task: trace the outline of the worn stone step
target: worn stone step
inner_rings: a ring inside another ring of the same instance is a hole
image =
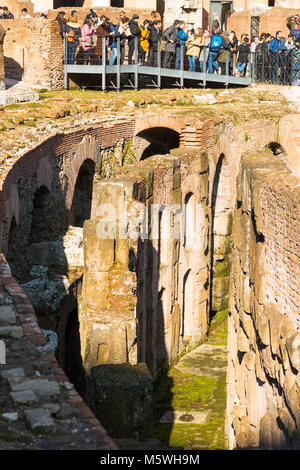
[[[32,431],[37,434],[53,434],[56,430],[56,426],[48,410],[41,408],[34,408],[36,409],[25,410],[24,413],[25,419],[27,424]]]
[[[10,380],[10,384],[13,392],[24,391],[31,390],[39,396],[43,397],[52,396],[58,395],[60,392],[60,388],[58,382],[54,381],[50,381],[46,379],[31,379],[29,380],[23,381],[19,383],[14,383]]]

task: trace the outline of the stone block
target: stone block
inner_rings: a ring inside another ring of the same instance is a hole
[[[39,434],[52,434],[56,432],[56,427],[54,422],[49,411],[43,408],[34,408],[36,409],[25,410],[24,413],[26,422],[28,426],[34,433]]]
[[[25,377],[24,369],[20,368],[13,368],[11,369],[5,369],[0,372],[0,375],[5,378],[23,377]]]
[[[19,91],[0,90],[0,106],[6,106],[12,104],[24,102],[34,102],[39,100],[39,96],[37,92],[26,90],[22,91],[18,90]]]
[[[0,339],[1,337],[8,338],[13,338],[18,339],[24,336],[23,328],[19,326],[4,326],[0,327]]]
[[[60,389],[59,384],[55,381],[50,381],[46,379],[30,379],[16,384],[12,384],[12,392],[26,391],[31,390],[39,396],[45,397],[58,395],[60,393]]]
[[[29,405],[33,404],[38,403],[38,399],[35,393],[31,390],[26,390],[28,391],[13,392],[12,391],[11,396],[13,400],[16,404],[24,404]]]
[[[18,419],[18,413],[16,412],[13,412],[9,413],[5,413],[1,415],[2,419],[3,419],[9,422],[16,422]]]
[[[113,438],[128,438],[145,437],[151,434],[153,406],[152,401],[153,385],[151,376],[145,364],[140,364],[133,366],[126,363],[124,364],[105,364],[92,368],[91,372],[94,394],[94,405],[93,410],[96,416],[104,427]]]
[[[0,306],[0,323],[16,324],[16,313],[12,306],[4,305],[5,306]]]

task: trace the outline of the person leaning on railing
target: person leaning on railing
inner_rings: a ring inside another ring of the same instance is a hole
[[[196,70],[196,62],[200,55],[200,50],[202,45],[203,46],[204,45],[203,30],[199,28],[198,28],[196,33],[194,29],[189,30],[188,33],[189,36],[186,42],[186,54],[188,58],[189,62],[189,67],[191,72],[195,72]]]
[[[272,70],[272,80],[271,78],[272,83],[275,83],[278,77],[278,52],[280,49],[281,42],[280,39],[282,31],[277,31],[275,36],[270,43],[269,48],[270,58]]]
[[[74,16],[71,16],[69,20],[65,26],[65,30],[67,45],[67,64],[74,64],[75,60],[76,51],[80,44],[81,30],[80,26],[77,21],[77,16],[73,15]]]
[[[181,58],[183,54],[183,63],[185,58],[186,50],[186,42],[189,36],[186,32],[186,30],[187,26],[186,26],[185,22],[181,21],[178,28],[178,41],[175,48],[175,70],[180,70],[181,66]],[[182,55],[182,51],[183,49],[183,53]]]
[[[150,66],[157,67],[158,65],[158,45],[161,40],[162,34],[162,24],[160,20],[158,20],[154,22],[150,28],[149,43],[149,54],[148,65]]]
[[[224,37],[222,37],[220,33],[220,29],[219,27],[214,29],[216,33],[211,35],[211,39],[209,51],[208,66],[210,75],[211,73],[212,75],[216,69],[217,74],[219,71],[218,57],[222,46],[225,50],[230,50],[230,45],[225,41]]]
[[[256,47],[255,52],[255,58],[254,62],[255,76],[256,81],[264,81],[268,75],[268,66],[269,62],[268,49],[268,45],[266,41],[265,40],[265,35],[266,34],[262,33],[259,39],[259,41]]]
[[[146,56],[149,52],[150,44],[149,45],[150,25],[150,20],[145,19],[147,20],[144,20],[142,25],[140,25],[141,34],[140,41],[140,45],[143,51],[140,56],[141,63],[145,63],[146,57]]]
[[[131,36],[131,34],[129,24],[129,18],[125,16],[122,16],[122,18],[118,26],[118,31],[120,34],[120,62],[121,66],[124,62],[125,56],[125,42],[127,38]]]
[[[290,84],[291,68],[291,52],[295,47],[294,41],[293,39],[293,35],[289,34],[288,38],[281,38],[280,49],[278,55],[278,63],[280,72],[279,79],[279,83],[284,84]]]
[[[224,40],[227,47],[226,49],[222,42],[219,54],[217,60],[218,63],[221,69],[221,73],[222,75],[226,75],[226,63],[228,60],[228,74],[229,72],[230,52],[229,53],[230,47],[229,33],[225,32],[220,34],[220,35]]]
[[[204,42],[200,49],[201,49],[199,58],[200,72],[207,72],[207,67],[209,52],[209,48],[211,40],[209,31],[205,30],[203,33],[203,40]]]
[[[133,14],[132,18],[129,22],[129,26],[131,35],[128,38],[128,64],[132,64],[135,47],[136,39],[134,38],[138,38],[138,54],[142,54],[140,43],[139,44],[140,40],[141,33],[138,22],[136,21],[140,18],[137,14]]]
[[[162,36],[162,40],[165,41],[164,53],[163,64],[163,68],[171,68],[172,63],[175,55],[176,45],[178,41],[178,29],[180,22],[179,20],[175,20],[172,26],[168,27],[164,32]]]
[[[249,40],[248,36],[244,35],[243,35],[242,39],[241,44],[239,44],[237,51],[238,51],[236,67],[236,75],[239,76],[245,76],[248,62],[249,61],[250,49]]]
[[[111,35],[111,32],[109,20],[104,14],[100,18],[100,23],[96,30],[96,34],[97,38],[95,50],[95,60],[97,64],[102,64],[102,57],[103,49],[102,38],[105,37],[107,42]]]
[[[93,18],[88,15],[85,19],[83,25],[81,29],[81,50],[78,58],[77,61],[79,60],[83,62],[83,64],[87,64],[91,58],[93,53],[93,37],[95,30],[93,24]]]

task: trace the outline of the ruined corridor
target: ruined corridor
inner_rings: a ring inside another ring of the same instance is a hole
[[[0,299],[0,338],[6,347],[7,364],[0,365],[0,415],[17,414],[16,421],[0,420],[0,447],[55,449],[81,448],[120,449],[300,449],[299,344],[299,303],[300,190],[299,116],[276,89],[253,89],[216,92],[217,105],[200,105],[189,90],[161,91],[159,109],[151,101],[150,94],[128,93],[125,104],[119,96],[92,94],[93,104],[87,92],[62,92],[60,98],[41,92],[41,109],[27,110],[32,123],[27,129],[22,121],[7,131],[7,139],[12,139],[11,152],[2,158],[0,205],[1,230]],[[3,439],[8,427],[11,440]]]

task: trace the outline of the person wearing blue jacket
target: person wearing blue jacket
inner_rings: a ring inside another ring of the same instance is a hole
[[[276,82],[278,78],[278,51],[281,50],[281,41],[280,39],[282,31],[277,31],[275,36],[270,43],[269,48],[270,57],[272,72],[272,83]]]
[[[219,27],[215,30],[215,34],[211,35],[211,39],[208,58],[208,65],[209,73],[212,74],[214,73],[214,70],[219,71],[219,65],[217,61],[221,48],[221,46],[224,50],[228,50],[230,49],[230,45],[226,43],[224,37],[220,35],[220,29]]]
[[[183,58],[185,57],[186,49],[186,40],[188,39],[189,35],[184,31],[185,23],[181,22],[178,28],[178,41],[176,45],[175,54],[175,70],[180,70],[181,64],[181,48],[183,48]]]
[[[109,65],[114,65],[117,55],[117,37],[118,37],[121,35],[119,34],[117,26],[112,23],[110,23],[110,35],[109,42],[110,52]]]

